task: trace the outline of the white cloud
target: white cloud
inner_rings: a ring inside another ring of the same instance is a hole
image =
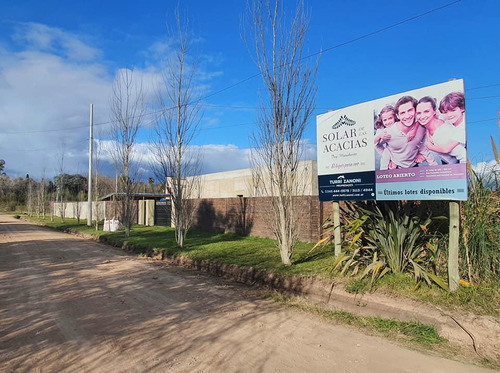
[[[226,171],[249,168],[251,167],[249,161],[250,149],[240,148],[231,144],[226,145],[208,144],[210,145],[192,146],[191,149],[200,155],[201,163],[201,174]],[[150,143],[143,142],[135,144],[135,152],[134,161],[138,167],[139,173],[139,178],[146,178],[153,175],[152,165],[154,164],[154,157]],[[108,171],[109,174],[113,174],[112,169],[113,159],[110,154],[113,148],[113,140],[103,140],[98,142],[102,150],[100,157],[102,171]]]
[[[13,36],[14,40],[22,43],[26,43],[29,49],[44,52],[55,53],[72,60],[85,61],[95,60],[100,54],[99,50],[88,45],[79,39],[79,37],[60,29],[37,23],[18,23],[16,32]]]
[[[250,153],[250,149],[240,148],[232,144],[222,145],[215,145],[213,144],[209,145],[198,146],[203,162],[202,163],[202,174],[217,172],[234,170],[248,168],[250,167],[249,157]]]
[[[36,24],[26,24],[17,30],[16,39],[29,41],[22,51],[12,51],[4,47],[0,47],[0,135],[2,139],[0,151],[0,157],[6,160],[6,172],[13,177],[29,174],[36,178],[53,176],[58,168],[56,158],[57,149],[64,143],[66,151],[65,160],[65,169],[70,172],[84,171],[87,167],[89,104],[94,103],[99,121],[107,120],[107,105],[111,80],[103,65],[87,59],[97,55],[94,48],[87,47],[73,35],[66,35],[63,31]],[[55,49],[64,49],[65,55],[60,55]]]
[[[484,162],[479,162],[476,164],[472,166],[473,170],[479,174],[480,175],[485,175],[495,173],[500,174],[500,165],[494,160],[492,160],[488,162],[482,161]]]
[[[102,53],[79,36],[60,29],[33,23],[15,24],[16,30],[12,37],[13,45],[0,44],[0,141],[0,159],[6,159],[5,170],[10,177],[29,176],[39,179],[43,177],[51,178],[60,172],[61,150],[64,146],[64,172],[86,174],[88,165],[89,103],[94,104],[94,137],[102,140],[103,147],[109,147],[111,140],[105,140],[110,118],[109,111],[109,100],[115,72],[109,72],[109,61],[100,60]],[[229,170],[248,167],[248,149],[241,149],[233,145],[205,145],[197,147],[203,158],[203,173]],[[168,55],[170,46],[164,43],[156,43],[149,50],[150,56],[143,69],[134,69],[135,77],[142,80],[149,104],[155,102],[155,88],[159,80],[161,70],[157,57]],[[149,136],[147,127],[142,133],[138,151],[142,156],[142,170],[150,177],[149,162],[152,158],[146,140]],[[101,168],[103,172],[114,175],[113,163],[108,153],[102,152]],[[198,86],[207,85],[209,80],[218,73],[208,73],[202,70],[197,80]],[[154,107],[150,107],[153,114],[147,117],[146,121],[154,120]]]

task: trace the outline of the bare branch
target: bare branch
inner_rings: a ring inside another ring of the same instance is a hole
[[[146,110],[145,101],[145,96],[142,84],[142,80],[135,82],[133,70],[123,69],[118,72],[113,85],[112,96],[110,101],[111,113],[111,138],[113,139],[111,152],[120,182],[120,189],[123,194],[122,203],[122,218],[127,238],[130,234],[134,214],[133,205],[134,181],[136,180],[139,160],[136,150],[137,137]]]
[[[161,109],[155,128],[155,138],[153,146],[154,168],[156,177],[166,182],[169,187],[173,206],[173,218],[175,226],[177,244],[182,247],[188,231],[192,224],[194,208],[192,198],[194,190],[199,190],[199,186],[200,160],[199,153],[195,152],[191,143],[198,130],[198,126],[201,118],[201,104],[195,84],[195,78],[198,67],[197,62],[192,60],[190,52],[192,45],[187,20],[181,20],[178,9],[175,14],[176,26],[175,31],[170,30],[170,35],[175,38],[176,44],[173,54],[167,59],[157,94],[159,105]]]
[[[257,131],[250,136],[253,144],[251,159],[254,170],[255,187],[259,194],[272,197],[270,207],[273,218],[272,225],[283,263],[289,266],[298,235],[298,214],[295,197],[303,192],[303,178],[299,171],[299,163],[303,153],[302,140],[307,122],[313,111],[316,91],[315,80],[318,65],[310,67],[305,65],[303,59],[304,45],[310,19],[305,14],[303,1],[299,1],[293,14],[288,17],[280,0],[254,0],[247,4],[247,27],[251,34],[252,46],[246,41],[253,59],[259,69],[266,89],[257,118]]]

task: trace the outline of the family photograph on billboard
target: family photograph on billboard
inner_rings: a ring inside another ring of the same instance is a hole
[[[438,102],[436,97],[424,96],[418,99],[411,96],[401,96],[396,103],[385,105],[375,117],[374,125],[375,133],[374,144],[377,152],[378,170],[415,167],[424,164],[430,165],[466,163],[465,108],[465,101],[463,92],[450,92]]]

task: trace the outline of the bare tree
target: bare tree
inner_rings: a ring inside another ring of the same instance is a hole
[[[44,218],[46,217],[47,197],[45,173],[45,169],[44,168],[42,175],[42,179],[41,179],[37,193],[37,213],[38,217],[42,216]]]
[[[93,189],[93,194],[94,200],[92,206],[92,215],[94,219],[95,223],[95,231],[99,230],[99,221],[103,219],[105,212],[102,206],[99,202],[99,198],[102,196],[103,192],[101,176],[99,173],[101,168],[101,158],[103,149],[102,145],[99,140],[94,140],[94,145],[93,143],[95,153],[94,162]]]
[[[65,215],[66,211],[66,204],[65,200],[66,196],[66,191],[65,178],[63,177],[64,173],[64,166],[65,144],[64,140],[60,145],[58,152],[58,167],[59,177],[54,178],[56,186],[56,203],[58,206],[59,211],[61,220],[64,224]]]
[[[176,231],[176,241],[179,247],[183,247],[185,238],[192,224],[194,208],[193,193],[198,188],[200,167],[199,156],[190,145],[197,131],[201,116],[201,103],[198,95],[199,91],[195,85],[195,78],[197,71],[197,65],[190,53],[192,45],[187,21],[182,22],[178,10],[175,12],[176,30],[169,30],[176,43],[172,54],[168,56],[162,75],[162,80],[158,90],[158,100],[161,110],[161,114],[158,119],[155,128],[155,138],[152,151],[155,164],[154,168],[157,178],[166,182],[169,187],[173,208],[172,213]]]
[[[82,212],[82,208],[84,196],[84,191],[82,190],[82,186],[79,182],[77,185],[76,191],[75,189],[76,195],[74,201],[72,205],[73,209],[73,214],[76,218],[77,220],[77,224],[80,224],[80,216]],[[78,164],[77,171],[77,175],[80,175],[79,169],[79,165]]]
[[[29,175],[26,176],[28,185],[27,202],[27,212],[29,216],[33,216],[34,204],[34,197],[36,186],[37,185],[33,186],[33,182],[32,178],[31,179]]]
[[[252,0],[247,6],[247,14],[245,28],[249,35],[245,40],[252,56],[259,69],[266,88],[257,118],[257,130],[250,136],[253,143],[251,159],[254,170],[255,190],[271,198],[270,209],[273,217],[272,226],[283,264],[291,266],[291,258],[297,241],[299,226],[296,196],[301,194],[303,185],[298,165],[302,155],[302,139],[306,125],[313,111],[316,91],[315,80],[318,64],[308,67],[303,58],[305,39],[309,23],[309,19],[304,10],[303,0],[298,1],[294,13],[287,14],[281,0]]]
[[[138,132],[141,127],[146,108],[145,103],[145,97],[142,85],[142,81],[135,82],[133,70],[123,69],[118,71],[117,75],[113,84],[112,95],[110,102],[111,110],[111,136],[113,140],[113,148],[111,152],[119,178],[119,182],[121,202],[121,214],[126,237],[129,237],[134,215],[134,206],[133,195],[135,191],[135,187],[134,182],[137,177],[138,164],[139,160],[135,152]]]

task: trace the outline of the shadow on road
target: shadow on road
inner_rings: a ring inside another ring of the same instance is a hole
[[[273,305],[257,298],[247,298],[249,289],[198,273],[175,268],[161,268],[134,259],[115,250],[104,249],[102,245],[73,238],[59,237],[59,233],[52,233],[55,239],[44,237],[40,240],[33,238],[17,241],[0,242],[0,323],[2,331],[0,337],[0,366],[9,371],[45,369],[51,371],[71,370],[82,368],[94,371],[110,371],[138,365],[138,370],[193,369],[209,366],[214,370],[249,371],[245,366],[234,366],[237,356],[257,355],[261,357],[259,366],[252,366],[252,371],[263,371],[266,364],[266,356],[270,356],[269,343],[263,349],[261,337],[254,331],[259,328],[279,329],[283,320],[277,319],[271,324],[258,324],[259,317],[269,312]],[[38,227],[14,223],[7,234],[16,236],[29,232],[36,235]]]

